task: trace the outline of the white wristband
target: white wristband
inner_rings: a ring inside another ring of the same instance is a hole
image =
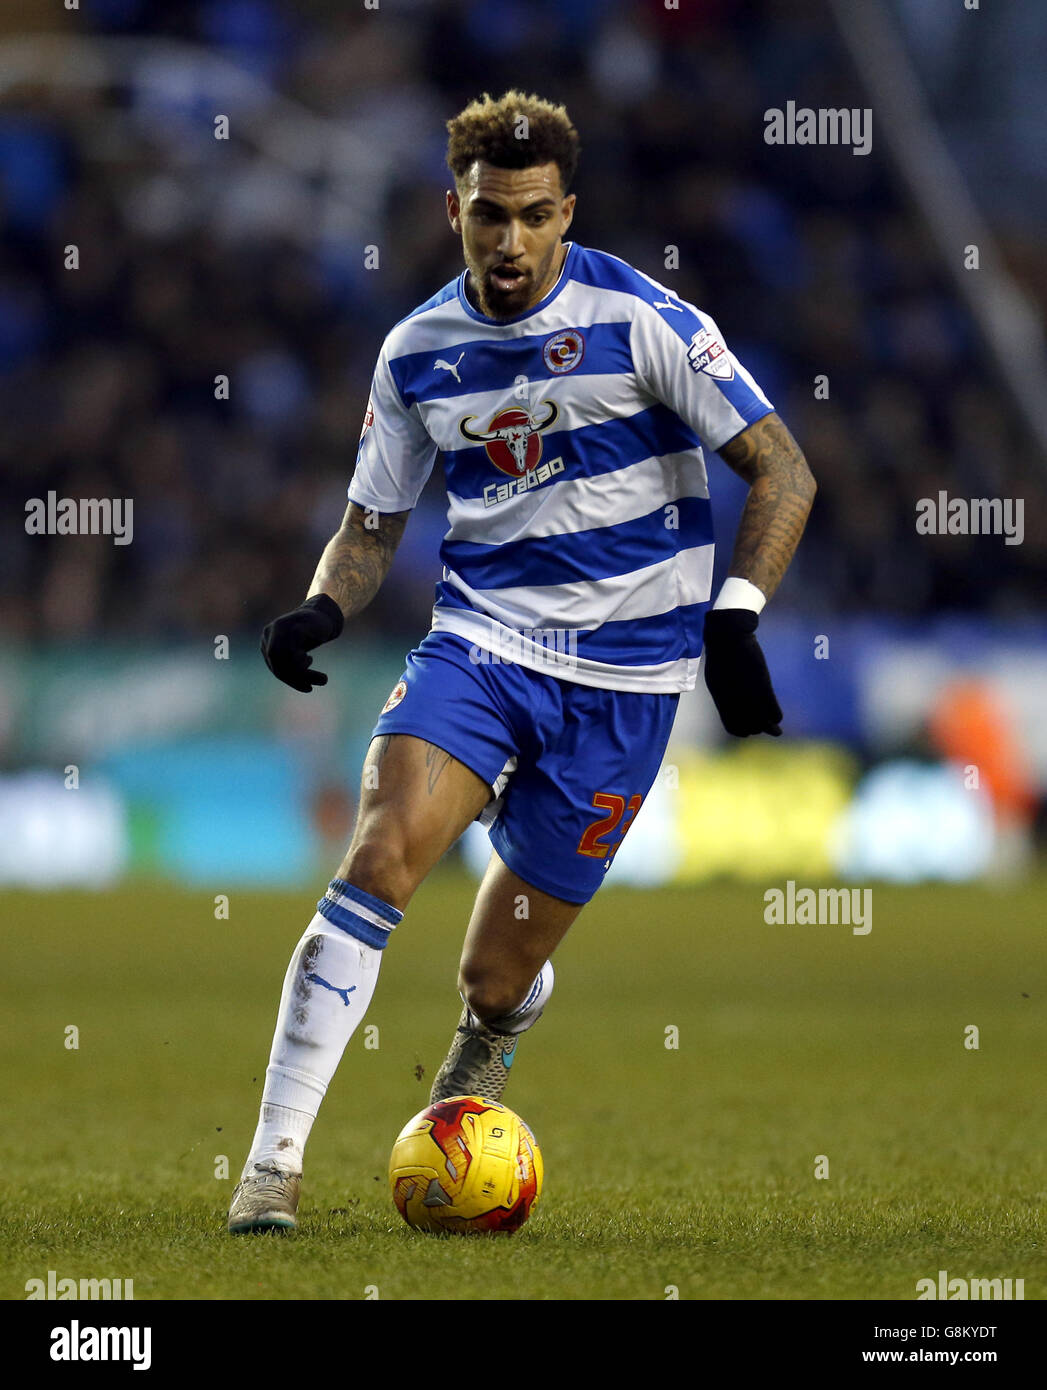
[[[762,591],[748,580],[738,577],[727,577],[713,606],[713,610],[726,609],[744,609],[759,614],[766,604],[766,598]]]

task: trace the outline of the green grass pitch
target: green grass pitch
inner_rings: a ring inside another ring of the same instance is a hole
[[[474,887],[450,867],[422,886],[389,948],[367,1024],[378,1026],[377,1049],[354,1036],[312,1135],[297,1237],[229,1238],[223,1229],[227,1204],[253,1130],[286,958],[312,913],[316,894],[231,893],[229,920],[216,920],[211,896],[162,888],[102,893],[4,894],[1,971],[3,1108],[0,1297],[23,1300],[30,1278],[132,1278],[135,1299],[666,1299],[914,1299],[920,1277],[1023,1277],[1026,1299],[1042,1298],[1047,1284],[1043,1214],[1047,1183],[1047,1120],[1042,1103],[1047,885],[1042,879],[1018,889],[873,887],[872,932],[856,937],[847,926],[767,926],[761,889],[737,886],[651,891],[604,888],[558,952],[556,996],[537,1028],[523,1039],[505,1100],[532,1125],[545,1156],[546,1189],[531,1222],[513,1239],[440,1239],[413,1234],[391,1206],[385,1176],[389,1147],[404,1122],[421,1108],[457,1019],[456,962]],[[964,1047],[967,1026],[979,1028],[979,1048]],[[78,1029],[79,1047],[66,1047],[68,1026]]]

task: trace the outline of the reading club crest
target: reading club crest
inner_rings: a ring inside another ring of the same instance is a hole
[[[407,692],[407,686],[405,680],[400,680],[396,685],[390,694],[381,712],[383,714],[391,710],[401,703]]]
[[[543,359],[548,370],[555,374],[565,374],[575,369],[584,357],[585,345],[584,338],[580,331],[573,329],[559,332],[545,342],[543,349]]]

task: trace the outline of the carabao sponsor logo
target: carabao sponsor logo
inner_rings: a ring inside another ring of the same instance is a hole
[[[542,485],[564,470],[564,461],[561,456],[544,463],[507,483],[498,484],[492,483],[484,487],[483,496],[485,507],[490,507],[504,502]]]
[[[559,415],[559,407],[552,400],[542,402],[546,409],[544,417],[537,419],[521,407],[512,407],[496,412],[485,431],[476,431],[471,424],[477,417],[472,415],[464,417],[459,424],[459,434],[472,443],[482,443],[490,461],[501,471],[515,477],[535,468],[541,458],[542,448],[541,432],[554,424]]]

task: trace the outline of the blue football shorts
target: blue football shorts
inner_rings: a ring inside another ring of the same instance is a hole
[[[616,851],[659,771],[679,701],[679,695],[626,692],[590,687],[484,654],[484,662],[469,659],[476,648],[456,634],[432,632],[407,656],[407,666],[374,727],[373,735],[410,734],[440,747],[480,776],[492,790],[492,799],[480,817],[501,860],[525,882],[554,896],[579,905],[588,902],[602,883]]]

